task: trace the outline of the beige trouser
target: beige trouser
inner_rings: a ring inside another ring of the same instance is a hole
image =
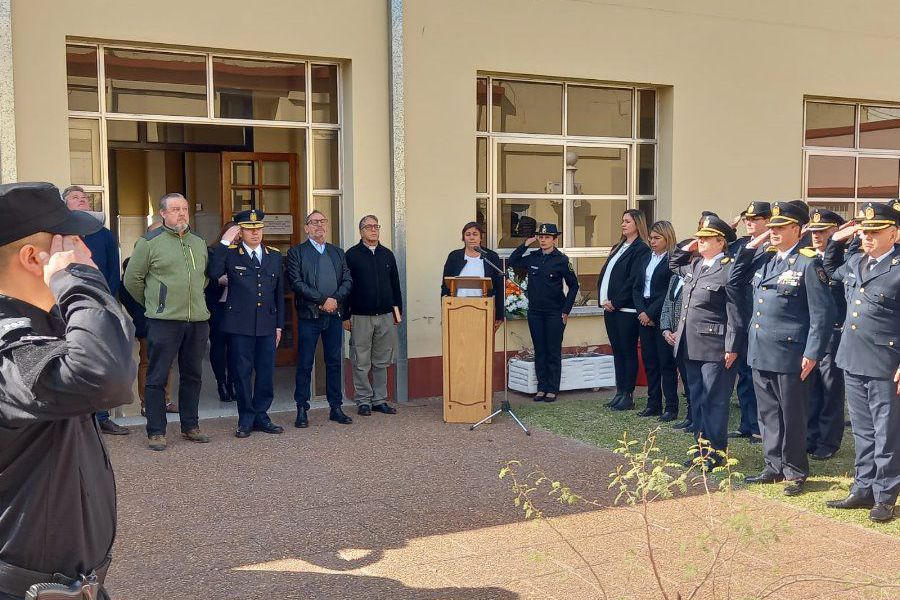
[[[353,380],[355,392],[356,405],[377,405],[385,403],[387,399],[387,367],[394,363],[398,346],[397,327],[391,313],[376,316],[362,315],[351,315],[350,359],[353,367]],[[369,377],[370,370],[372,374],[371,383]]]

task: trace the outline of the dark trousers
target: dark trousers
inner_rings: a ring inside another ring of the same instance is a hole
[[[202,358],[205,353],[209,330],[208,321],[194,322],[148,319],[148,370],[145,391],[145,404],[148,436],[166,434],[166,385],[172,365],[177,355],[179,370],[179,387],[178,400],[180,422],[182,433],[199,427],[198,415],[199,397],[201,386]]]
[[[711,362],[688,360],[684,361],[691,394],[691,419],[693,423],[693,429],[697,438],[701,437],[709,441],[711,447],[717,450],[727,450],[730,401],[737,373],[735,366],[726,370],[724,362]]]
[[[807,427],[807,450],[814,451],[835,452],[840,448],[844,431],[845,384],[843,371],[836,366],[833,353],[828,353],[820,362],[810,375],[810,391]]]
[[[228,348],[230,341],[230,335],[220,331],[225,309],[225,303],[217,302],[210,309],[211,316],[209,322],[210,329],[209,334],[210,345],[209,356],[210,363],[216,379],[217,383],[224,384],[231,384],[228,374]]]
[[[534,347],[536,376],[538,381],[538,391],[555,394],[559,392],[561,375],[562,342],[565,326],[562,321],[562,311],[552,311],[530,310],[528,314],[528,324]]]
[[[876,502],[894,505],[900,492],[900,397],[896,392],[896,383],[888,379],[878,379],[849,373],[845,374],[845,388],[855,445],[855,471],[852,492],[873,497]]]
[[[616,386],[618,392],[631,394],[634,390],[638,371],[637,343],[639,338],[639,324],[636,313],[627,313],[616,310],[611,312],[605,312],[604,319],[607,333],[614,355]]]
[[[737,382],[736,387],[741,417],[738,431],[745,435],[759,434],[757,401],[753,381],[752,370],[747,363],[746,352],[739,354],[737,367]]]
[[[677,377],[677,371],[672,347],[665,340],[659,327],[655,326],[648,327],[639,325],[639,333],[641,349],[648,385],[648,395],[647,408],[658,413],[663,407],[663,398],[665,398],[665,411],[677,414],[678,410]]]
[[[754,370],[753,373],[766,473],[782,476],[789,480],[805,479],[810,474],[806,444],[807,407],[809,400],[809,378],[802,382],[798,373],[779,373],[768,371]]]
[[[323,346],[323,353],[326,371],[326,394],[329,405],[333,408],[342,406],[341,368],[343,349],[343,330],[340,316],[323,315],[316,319],[298,319],[298,362],[296,372],[294,397],[298,408],[309,409],[309,402],[311,394],[311,379],[316,347],[321,336]]]
[[[271,422],[267,413],[273,401],[274,393],[275,335],[263,336],[252,336],[229,334],[228,365],[235,391],[239,417],[238,428],[249,431],[254,425],[261,426]],[[251,379],[253,383],[251,390]]]
[[[686,406],[686,410],[685,414],[687,419],[692,421],[692,406],[690,386],[689,387],[686,365],[686,360],[682,351],[675,357],[675,361],[680,378],[683,386]]]

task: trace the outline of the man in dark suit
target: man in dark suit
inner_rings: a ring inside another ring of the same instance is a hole
[[[739,286],[749,280],[754,291],[753,312],[749,328],[748,361],[753,373],[763,445],[765,468],[760,474],[746,478],[747,483],[771,483],[787,480],[783,493],[790,496],[803,493],[809,467],[806,444],[807,408],[809,399],[810,375],[826,353],[832,332],[835,308],[828,286],[828,278],[816,253],[800,247],[802,228],[810,218],[804,204],[795,202],[774,202],[767,232],[750,241],[738,257],[732,276]],[[767,238],[772,244],[766,249],[757,249]]]
[[[900,226],[900,205],[867,203],[863,208],[860,225],[846,228],[834,235],[826,250],[825,265],[832,279],[843,283],[847,302],[844,330],[836,358],[837,366],[844,370],[846,394],[849,408],[856,453],[854,483],[846,499],[826,502],[829,507],[842,509],[869,508],[872,522],[891,521],[900,488],[900,245],[895,244]],[[844,264],[844,242],[858,231],[862,232],[862,253],[853,254]]]
[[[296,296],[294,300],[298,318],[298,359],[294,396],[298,412],[294,427],[308,428],[308,412],[311,393],[311,377],[316,347],[321,336],[326,370],[326,394],[330,409],[329,419],[342,424],[352,424],[352,419],[341,410],[343,400],[341,374],[343,349],[342,306],[351,292],[352,279],[343,250],[327,242],[327,217],[317,209],[307,216],[305,229],[308,240],[289,249],[287,259],[287,281]]]
[[[280,250],[262,245],[265,213],[254,209],[235,214],[236,225],[228,229],[213,254],[208,274],[214,281],[225,275],[228,279],[228,295],[220,329],[228,336],[228,368],[236,393],[239,417],[235,437],[248,438],[253,430],[279,435],[284,431],[282,427],[273,423],[267,413],[274,398],[274,375],[275,351],[280,341],[284,325],[284,301],[282,260]],[[252,393],[250,387],[251,377],[254,381]]]

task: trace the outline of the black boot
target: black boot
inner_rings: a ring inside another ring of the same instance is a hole
[[[224,382],[217,382],[217,390],[220,402],[232,402],[233,398],[230,393],[229,386]]]
[[[308,428],[308,417],[306,408],[298,408],[297,416],[294,424],[296,428]]]
[[[623,394],[618,389],[613,398],[604,404],[605,407],[612,407],[619,402],[622,398]]]
[[[631,393],[625,393],[619,403],[611,407],[613,410],[620,411],[630,410],[634,408],[634,402],[633,397]]]

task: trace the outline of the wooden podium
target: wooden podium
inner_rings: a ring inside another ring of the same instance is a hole
[[[468,277],[445,277],[445,283],[450,291],[450,297],[443,297],[442,308],[444,422],[475,424],[492,413],[492,359],[493,355],[495,310],[493,297],[490,293],[492,287],[490,278]],[[460,289],[479,289],[482,297],[456,297]]]

